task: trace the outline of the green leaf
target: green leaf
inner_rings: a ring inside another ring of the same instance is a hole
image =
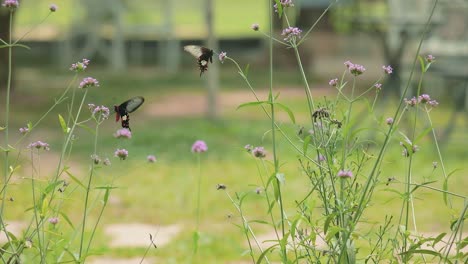
[[[250,102],[244,103],[238,106],[236,110],[237,110],[243,107],[252,106],[256,106],[264,104],[268,104],[270,102],[266,101],[256,101],[254,102]]]
[[[418,59],[420,63],[421,68],[421,72],[425,72],[426,71],[425,68],[424,58],[423,60],[422,56],[418,55]]]
[[[285,177],[284,173],[276,173],[276,180],[277,178],[279,182],[284,185],[285,183]]]
[[[343,229],[338,226],[332,226],[328,229],[328,233],[326,235],[326,241],[330,241],[336,234],[342,230]]]
[[[200,235],[198,231],[195,231],[193,234],[193,244],[194,250],[193,252],[194,254],[197,253],[198,249],[198,243],[200,236]]]
[[[69,218],[64,212],[60,211],[59,213],[66,222],[74,229],[73,223],[72,222]]]
[[[67,134],[68,132],[68,128],[65,121],[63,117],[59,114],[58,116],[60,125],[64,134]]]
[[[247,64],[244,70],[244,75],[246,78],[249,72],[250,64]]]
[[[405,252],[399,253],[399,255],[414,254],[427,254],[435,256],[437,256],[441,257],[441,254],[438,252],[430,250],[418,249],[420,250],[410,250]]]
[[[47,212],[49,207],[49,203],[47,197],[43,197],[45,198],[43,199],[40,213],[41,217],[45,217],[45,216]]]
[[[260,256],[258,258],[256,262],[256,264],[261,264],[263,260],[269,252],[274,250],[274,248],[278,245],[276,244],[273,245],[264,250]]]
[[[88,189],[84,186],[86,185],[83,185],[79,179],[74,176],[67,170],[65,170],[66,173],[71,179],[85,190]]]
[[[8,45],[0,45],[0,48],[11,47],[20,47],[30,50],[31,48],[27,46],[22,44],[18,44],[10,45],[6,44]]]
[[[287,106],[280,103],[276,103],[274,104],[278,106],[282,109],[288,114],[290,119],[291,119],[292,123],[295,124],[295,118],[293,113]]]
[[[305,157],[307,155],[307,151],[311,140],[311,135],[309,135],[304,138],[303,147],[303,153]]]
[[[283,8],[280,2],[280,0],[275,0],[277,8],[277,10],[279,18],[281,18],[283,13]]]
[[[440,234],[434,239],[432,246],[434,247],[438,242],[440,242],[447,233],[445,232]]]
[[[0,131],[6,130],[5,129],[5,127],[1,126],[0,127]]]
[[[83,124],[78,124],[78,126],[86,130],[92,134],[93,135],[95,135],[95,131],[89,127]]]

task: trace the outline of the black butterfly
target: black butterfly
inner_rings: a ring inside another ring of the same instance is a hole
[[[114,109],[116,113],[116,122],[118,122],[120,118],[121,119],[121,123],[123,128],[127,128],[131,130],[129,126],[129,113],[133,112],[141,106],[144,102],[144,98],[140,96],[138,96],[130,99],[126,101],[119,105],[114,105]]]
[[[209,49],[205,47],[193,45],[189,45],[184,47],[184,50],[188,52],[192,55],[197,58],[197,60],[200,70],[200,77],[208,68],[208,62],[212,62],[212,58],[214,53],[213,50]]]

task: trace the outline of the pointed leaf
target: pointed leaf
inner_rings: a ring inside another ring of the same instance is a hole
[[[68,130],[66,123],[63,117],[59,114],[58,116],[60,125],[64,134],[67,134]]]
[[[277,103],[274,104],[278,106],[282,109],[288,114],[290,119],[291,119],[292,123],[295,124],[295,118],[293,113],[287,106],[280,103],[275,102]]]
[[[244,70],[244,76],[247,77],[249,72],[250,64],[247,64]]]
[[[74,229],[76,228],[74,227],[72,222],[69,218],[64,212],[60,211],[59,213],[62,217],[70,226],[71,227]]]
[[[284,173],[276,173],[276,180],[277,178],[279,182],[284,185],[285,183],[285,177]]]
[[[81,181],[74,176],[67,170],[65,170],[66,173],[71,179],[85,190],[88,188],[84,187],[86,186],[82,184]]]
[[[238,106],[236,110],[237,110],[243,107],[252,106],[256,106],[269,103],[268,101],[256,101],[254,102],[250,102],[244,103]]]

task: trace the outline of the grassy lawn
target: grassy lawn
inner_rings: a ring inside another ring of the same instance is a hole
[[[265,2],[244,0],[236,1],[223,0],[214,2],[214,8],[215,30],[219,37],[224,38],[250,37],[259,36],[249,27],[254,23],[266,24],[267,18]],[[137,1],[124,1],[122,15],[127,34],[134,35],[135,31],[139,31],[139,37],[146,39],[156,39],[164,37],[167,10],[163,0],[139,0]],[[175,35],[180,38],[199,39],[203,38],[206,33],[204,19],[206,8],[203,1],[176,0],[170,2],[173,6],[173,15],[172,22]],[[62,0],[57,2],[58,8],[57,13],[52,15],[39,29],[32,32],[32,38],[42,39],[60,35],[70,29],[72,24],[83,26],[86,22],[84,6],[73,0]],[[39,0],[35,1],[25,1],[21,3],[22,6],[17,15],[17,25],[21,32],[40,22],[48,13],[49,1]],[[103,17],[109,12],[108,8],[97,14]],[[106,20],[107,24],[112,23]]]
[[[262,195],[255,194],[256,187],[261,185],[258,169],[261,163],[246,153],[242,146],[248,144],[265,146],[269,153],[266,160],[270,172],[271,150],[270,122],[258,108],[226,109],[217,121],[206,120],[203,116],[193,115],[183,102],[174,101],[185,115],[175,117],[153,114],[147,109],[165,100],[172,95],[185,94],[193,95],[195,101],[204,91],[204,82],[196,73],[173,76],[166,76],[150,69],[132,69],[127,74],[117,76],[98,69],[87,73],[99,79],[102,87],[90,90],[86,103],[110,105],[117,104],[131,96],[142,95],[147,99],[141,109],[131,115],[133,139],[125,141],[115,139],[112,135],[119,125],[110,118],[103,125],[98,143],[99,154],[110,158],[113,166],[100,168],[96,173],[95,186],[105,185],[111,182],[117,187],[112,193],[112,201],[106,209],[101,227],[112,223],[139,222],[157,225],[180,224],[184,231],[169,245],[150,251],[150,255],[165,263],[180,263],[192,253],[192,233],[195,227],[196,183],[198,168],[196,155],[190,152],[191,144],[198,139],[206,140],[209,148],[208,152],[201,154],[202,189],[201,204],[201,237],[199,253],[196,257],[196,263],[218,263],[249,258],[241,255],[247,248],[245,240],[235,224],[240,224],[240,217],[225,194],[215,188],[218,183],[227,184],[229,194],[251,192],[244,205],[245,215],[250,220],[267,220],[267,207]],[[19,69],[17,89],[13,98],[12,125],[13,134],[29,120],[34,121],[50,106],[66,84],[71,74],[43,70]],[[402,157],[398,139],[394,138],[388,150],[380,176],[381,182],[365,215],[362,227],[369,225],[376,227],[383,221],[385,214],[400,215],[402,200],[392,189],[403,192],[403,185],[396,183],[386,186],[386,181],[390,176],[404,182],[408,160]],[[310,183],[306,176],[301,172],[297,152],[281,137],[277,145],[282,171],[286,176],[286,183],[283,189],[285,196],[285,210],[292,215],[295,211],[295,202],[306,194]],[[418,230],[428,232],[438,232],[447,231],[454,212],[445,207],[441,194],[432,191],[422,190],[417,192],[415,202]],[[28,219],[32,211],[25,211],[31,204],[31,187],[28,178],[32,166],[24,154],[18,174],[26,178],[17,177],[8,194],[15,197],[15,202],[7,205],[4,217],[8,219],[23,220]],[[427,136],[420,142],[421,152],[416,156],[413,172],[415,182],[434,180],[432,186],[442,189],[443,179],[440,167],[433,171],[432,162],[438,160],[432,140]],[[85,129],[79,129],[69,163],[76,178],[82,179],[86,178],[93,144],[93,135]],[[60,105],[24,143],[40,140],[50,143],[52,152],[58,153],[62,139],[57,114],[66,111],[65,105]],[[467,158],[465,133],[459,129],[442,149],[448,172],[458,168],[464,168]],[[296,134],[300,125],[305,125],[307,118],[305,98],[279,96],[281,100],[295,112],[299,124],[293,124],[285,119],[281,123],[284,130],[298,144]],[[121,257],[141,256],[145,249],[112,249],[108,247],[109,238],[100,230],[93,245],[96,253]],[[66,211],[72,220],[78,222],[82,213],[81,202],[84,192],[75,182],[68,187],[71,194],[65,203]],[[228,67],[222,70],[222,92],[247,90],[235,72]],[[375,131],[386,128],[384,124],[378,127],[368,117],[364,107],[359,107],[363,114],[357,117],[364,129],[361,136],[372,135],[376,142],[381,142],[383,136]],[[462,170],[454,173],[449,182],[450,191],[467,196],[467,183]],[[277,76],[279,87],[299,87],[299,82],[290,76],[297,73],[285,71]],[[445,118],[451,110],[442,105],[431,112],[437,127],[445,125]],[[126,161],[121,161],[112,157],[114,149],[123,147],[131,153]],[[264,72],[252,76],[252,82],[259,87],[265,87]],[[253,224],[259,234],[270,233],[272,229],[262,224]],[[44,177],[49,177],[54,164],[43,164]],[[158,160],[155,164],[145,162],[148,154],[155,154]],[[95,219],[99,206],[97,202],[90,219]],[[372,143],[367,154],[376,154],[377,150]],[[454,208],[460,209],[462,201],[454,199]],[[395,104],[390,103],[385,111],[390,114]],[[323,102],[322,93],[315,93],[317,100]],[[96,190],[93,194],[103,195]],[[45,79],[40,76],[54,76]],[[43,161],[51,161],[45,156]],[[89,115],[86,109],[83,115]]]

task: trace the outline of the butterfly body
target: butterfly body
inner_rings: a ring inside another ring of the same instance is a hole
[[[126,101],[119,105],[114,105],[114,109],[116,113],[116,122],[118,122],[121,118],[121,123],[122,127],[131,130],[129,126],[129,113],[131,113],[138,109],[144,102],[144,98],[140,96],[138,96],[130,99]]]
[[[201,46],[192,45],[184,46],[184,50],[188,52],[197,59],[197,61],[200,71],[200,77],[208,68],[208,62],[212,62],[212,58],[214,53],[211,49]]]

